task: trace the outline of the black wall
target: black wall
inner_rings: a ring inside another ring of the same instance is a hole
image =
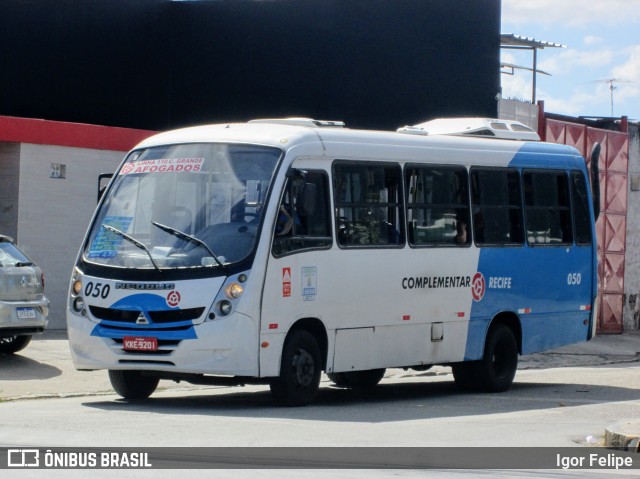
[[[299,116],[346,121],[349,126],[389,129],[443,116],[495,116],[497,112],[495,97],[499,89],[500,0],[212,0],[175,2],[151,0],[0,0],[0,114],[149,129],[165,129],[204,122],[239,121],[263,117]]]

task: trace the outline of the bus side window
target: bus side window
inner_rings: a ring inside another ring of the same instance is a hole
[[[519,174],[517,170],[506,168],[489,168],[485,169],[475,168],[471,170],[471,186],[474,239],[477,245],[483,246],[522,245],[524,240]]]
[[[532,245],[566,245],[572,243],[572,231],[568,179],[565,171],[553,171],[525,170],[523,177],[528,243]]]
[[[332,245],[328,179],[326,173],[318,171],[307,171],[304,178],[288,179],[282,197],[278,210],[272,248],[273,256],[281,256],[302,250],[328,248]]]
[[[407,190],[407,215],[409,243],[413,246],[468,246],[471,242],[467,170],[463,167],[441,166],[435,167],[427,166],[409,165],[405,170],[405,183]]]
[[[351,163],[335,162],[334,167],[334,188],[337,228],[337,240],[339,245],[343,247],[395,247],[404,245],[402,191],[402,173],[398,164],[363,163]]]

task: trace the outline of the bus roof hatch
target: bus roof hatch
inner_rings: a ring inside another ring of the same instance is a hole
[[[308,118],[277,118],[275,119],[260,119],[250,120],[249,123],[258,123],[281,124],[295,126],[318,127],[345,127],[345,123],[341,121],[316,120]]]
[[[532,141],[540,141],[538,134],[532,129],[520,122],[511,120],[480,118],[448,118],[444,119],[437,119],[411,126],[406,126],[397,130],[401,133],[425,135],[443,135],[466,136],[482,137],[517,140]]]

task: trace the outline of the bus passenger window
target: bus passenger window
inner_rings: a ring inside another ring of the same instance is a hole
[[[566,174],[562,171],[534,171],[530,170],[524,172],[523,177],[528,242],[532,245],[564,245],[569,244],[573,241],[570,208],[568,181]]]
[[[591,228],[589,208],[589,202],[587,194],[587,189],[585,177],[581,172],[576,171],[571,173],[572,187],[572,208],[575,232],[575,240],[578,245],[590,245],[592,241],[591,234]]]
[[[307,171],[304,178],[288,179],[277,214],[272,250],[273,256],[280,256],[302,250],[328,248],[332,244],[330,215],[328,179],[324,172]]]
[[[372,246],[399,246],[404,244],[402,209],[401,176],[400,166],[395,164],[372,164],[336,162],[334,166],[334,188],[338,244],[343,247]]]
[[[407,214],[409,243],[413,246],[468,246],[471,242],[469,210],[468,181],[466,168],[449,166],[431,167],[408,165],[405,170],[405,183],[407,191]]]
[[[471,173],[471,187],[474,239],[477,245],[485,246],[522,245],[524,241],[520,187],[518,170],[503,168],[480,169],[474,168]]]

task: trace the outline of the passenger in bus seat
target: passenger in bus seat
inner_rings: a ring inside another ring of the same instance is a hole
[[[459,219],[456,223],[456,235],[454,238],[454,242],[459,245],[464,245],[468,244],[467,231],[467,226],[465,222]]]

